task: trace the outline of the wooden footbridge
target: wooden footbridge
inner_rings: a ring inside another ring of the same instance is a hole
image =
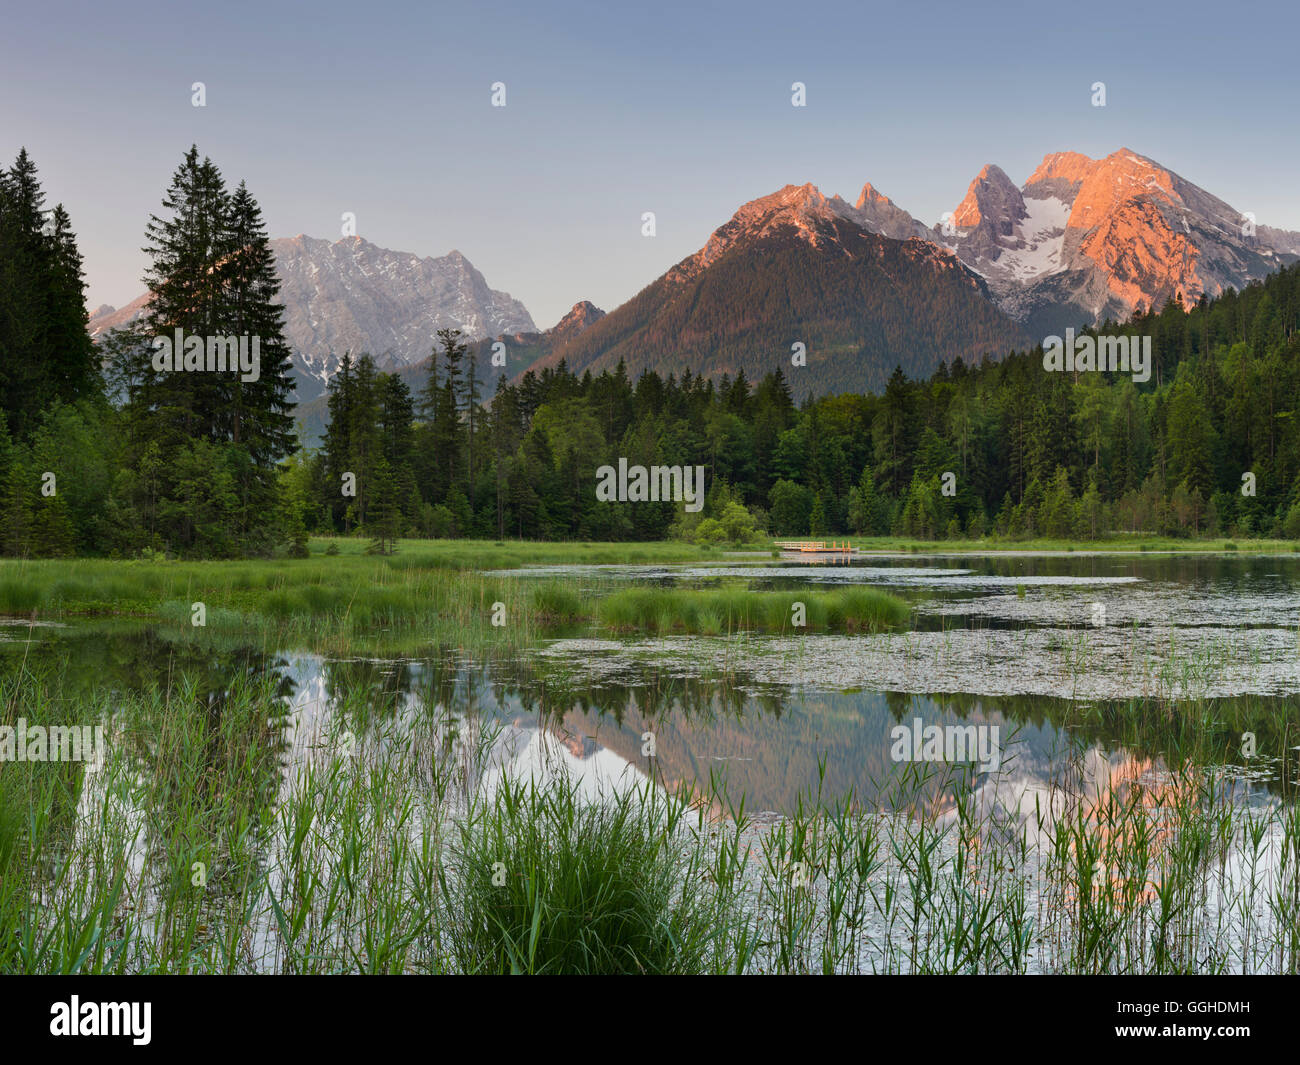
[[[797,552],[802,554],[823,555],[852,556],[856,551],[848,541],[842,543],[836,542],[828,543],[824,541],[777,541],[773,544],[782,551]]]

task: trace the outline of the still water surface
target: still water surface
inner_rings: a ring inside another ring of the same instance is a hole
[[[1300,558],[1062,553],[1041,555],[875,557],[850,564],[808,565],[786,560],[711,565],[554,567],[503,572],[522,577],[562,574],[598,590],[639,582],[697,587],[739,584],[757,590],[868,584],[903,595],[915,610],[912,630],[893,634],[629,638],[570,632],[509,656],[472,654],[444,646],[407,659],[333,659],[291,647],[274,650],[194,640],[185,630],[148,625],[11,626],[1,647],[9,667],[43,658],[71,663],[66,683],[111,690],[163,687],[182,671],[194,673],[210,694],[226,690],[237,673],[273,675],[291,712],[284,724],[285,769],[346,728],[375,726],[338,721],[338,707],[372,699],[402,721],[443,714],[490,724],[497,737],[488,773],[566,769],[594,790],[645,778],[696,787],[718,780],[751,810],[787,813],[803,791],[876,800],[898,767],[891,733],[899,726],[996,725],[1002,750],[996,774],[971,765],[943,766],[926,788],[934,804],[950,804],[959,788],[1013,802],[1060,787],[1098,791],[1153,778],[1191,758],[1231,782],[1245,803],[1277,801],[1297,783],[1297,737],[1279,725],[1300,694]],[[1257,754],[1241,754],[1242,721],[1256,734]]]

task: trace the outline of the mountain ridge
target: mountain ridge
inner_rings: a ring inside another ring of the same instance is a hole
[[[1189,302],[1258,280],[1300,257],[1300,234],[1253,224],[1230,205],[1172,171],[1125,147],[1098,160],[1071,150],[1046,154],[1021,187],[993,162],[981,168],[957,206],[931,229],[867,182],[853,205],[810,184],[791,184],[743,204],[704,243],[585,334],[540,356],[533,369],[566,363],[574,371],[607,369],[622,358],[630,371],[686,369],[717,376],[744,368],[750,375],[781,362],[776,336],[784,327],[794,340],[801,330],[829,347],[838,362],[861,360],[855,372],[823,365],[814,386],[820,390],[877,387],[895,363],[911,373],[928,374],[937,366],[937,347],[967,360],[1033,344],[1068,327],[1123,319],[1179,296]],[[907,283],[927,285],[946,271],[945,256],[969,273],[1000,319],[965,306],[951,285],[934,307],[906,290],[902,277],[877,276],[913,318],[909,327],[891,321],[890,308],[862,293],[863,305],[819,329],[817,299],[833,305],[862,282],[844,260],[886,260],[883,244],[867,249],[872,240],[925,246],[929,251],[896,249],[892,266],[909,274]],[[757,259],[800,245],[799,268],[839,274],[830,289],[801,302],[790,295],[798,285]],[[745,248],[754,253],[742,296],[751,306],[703,317],[686,308],[716,297],[717,271],[725,265],[734,281]],[[972,328],[964,338],[928,314],[960,313]],[[900,259],[927,260],[931,275],[905,270]],[[768,350],[759,357],[737,350],[747,337]]]
[[[1219,198],[1143,155],[1124,147],[1098,159],[1073,151],[1048,152],[1020,186],[993,162],[982,166],[953,211],[930,228],[867,181],[854,201],[823,194],[813,183],[791,184],[742,204],[705,242],[608,314],[581,300],[551,329],[539,330],[522,303],[489,284],[458,249],[437,258],[383,249],[357,236],[332,242],[301,235],[273,240],[299,401],[322,395],[343,351],[370,352],[380,366],[419,380],[438,328],[459,327],[475,352],[483,379],[566,363],[574,371],[612,369],[621,358],[629,370],[758,376],[777,365],[790,369],[793,345],[804,343],[812,391],[879,389],[896,364],[912,374],[927,375],[942,361],[996,357],[1069,327],[1121,319],[1179,296],[1188,303],[1261,278],[1300,257],[1300,234],[1255,223]],[[147,306],[147,293],[120,310],[102,306],[89,318],[93,336],[138,318]],[[505,345],[506,367],[491,365],[497,343]]]
[[[503,291],[492,289],[471,262],[457,249],[437,258],[382,248],[360,237],[346,237],[333,242],[300,234],[270,241],[281,286],[279,301],[285,308],[285,336],[293,352],[293,370],[298,398],[305,401],[323,393],[344,352],[369,352],[383,367],[394,368],[414,365],[428,357],[437,329],[459,327],[471,341],[506,333],[537,332],[536,324],[522,303]],[[129,324],[143,314],[148,302],[147,292],[121,309],[101,309],[88,321],[92,337]]]
[[[621,359],[633,376],[649,368],[664,373],[690,371],[711,376],[744,372],[753,381],[778,366],[797,367],[794,345],[802,343],[812,382],[791,381],[797,390],[810,384],[817,392],[881,388],[896,365],[922,375],[959,356],[971,361],[1029,343],[1029,336],[994,306],[983,280],[949,249],[926,237],[931,232],[868,183],[856,205],[807,185],[790,185],[743,205],[695,251],[576,338],[533,362],[530,368],[540,371],[564,361],[573,372],[612,370]]]
[[[1187,303],[1256,281],[1295,260],[1300,248],[1300,234],[1254,225],[1245,214],[1170,169],[1130,149],[1121,148],[1100,159],[1069,151],[1048,153],[1019,189],[995,165],[987,165],[971,185],[940,238],[986,280],[1003,310],[1035,332],[1055,332],[1066,326],[1124,319],[1137,310],[1158,307],[1179,294]]]

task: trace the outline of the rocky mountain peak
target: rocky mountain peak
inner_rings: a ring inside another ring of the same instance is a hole
[[[669,281],[685,282],[697,276],[715,262],[740,241],[760,239],[778,228],[788,227],[804,238],[815,244],[822,240],[823,224],[835,216],[827,200],[815,185],[807,183],[799,186],[790,184],[773,193],[750,201],[741,206],[727,223],[713,233],[703,248],[670,270],[666,276]]]
[[[1260,226],[1249,238],[1243,228],[1244,217],[1232,207],[1152,160],[1124,147],[1098,160],[1073,151],[1047,154],[1019,191],[997,167],[985,167],[952,217],[959,231],[948,240],[962,260],[986,278],[1001,307],[1017,319],[1050,331],[1083,320],[1124,319],[1138,307],[1160,306],[1179,292],[1187,302],[1260,277],[1294,259],[1300,245],[1294,235]]]
[[[744,204],[727,224],[717,229],[702,249],[668,272],[666,279],[682,282],[696,277],[742,240],[759,240],[783,228],[814,246],[837,243],[839,239],[838,223],[847,222],[857,229],[896,240],[915,238],[935,242],[935,236],[930,230],[869,183],[865,184],[855,204],[850,204],[838,195],[828,198],[812,183],[787,185],[775,192]]]
[[[556,342],[563,343],[574,338],[605,316],[605,312],[587,300],[577,302],[570,311],[552,328],[546,332]]]
[[[914,237],[925,240],[936,240],[934,233],[868,182],[864,185],[853,209],[852,220],[869,231],[892,239],[905,240]]]
[[[1010,237],[1017,223],[1027,215],[1021,193],[1001,168],[989,163],[984,166],[968,188],[966,195],[953,213],[951,223],[958,228],[967,229],[982,227],[999,236]]]
[[[428,357],[434,335],[440,328],[459,328],[469,340],[519,333],[536,333],[538,329],[524,306],[505,292],[491,289],[479,271],[457,249],[437,258],[386,249],[355,235],[332,242],[302,234],[271,240],[285,313],[285,334],[291,348],[300,401],[319,394],[345,352],[372,354],[381,366],[398,368],[415,365]],[[143,312],[149,299],[147,292],[125,307],[91,316],[91,336],[129,324]]]
[[[1095,161],[1082,153],[1068,152],[1048,153],[1026,182],[1025,188],[1047,181],[1060,182],[1077,187],[1090,173]]]
[[[871,183],[867,182],[863,186],[855,206],[859,210],[870,204],[872,205],[882,203],[893,205],[891,200],[876,189]]]

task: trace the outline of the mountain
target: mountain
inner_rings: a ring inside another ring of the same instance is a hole
[[[942,360],[973,360],[1036,344],[1069,326],[1127,319],[1137,308],[1158,308],[1178,294],[1188,303],[1262,278],[1300,257],[1300,234],[1249,223],[1245,215],[1161,165],[1124,148],[1100,160],[1073,152],[1050,153],[1020,188],[995,164],[982,168],[956,209],[930,229],[867,183],[855,203],[822,195],[813,185],[791,186],[743,205],[701,248],[577,338],[537,358],[537,368],[565,363],[574,371],[612,369],[622,358],[633,376],[645,369],[733,375],[741,369],[752,379],[779,365],[791,372],[795,392],[879,389],[897,363],[910,375],[929,375]],[[790,365],[790,344],[807,344],[807,373]]]
[[[576,303],[556,325],[542,332],[519,332],[480,339],[469,346],[476,360],[476,371],[484,383],[484,399],[489,398],[495,386],[495,379],[503,374],[512,377],[521,373],[531,365],[541,363],[552,352],[575,340],[594,324],[605,317],[606,312],[586,300]],[[423,388],[429,373],[430,361],[427,355],[419,364],[398,371],[414,392]],[[496,344],[504,345],[505,366],[493,365]]]
[[[589,301],[583,300],[574,305],[558,324],[543,334],[551,344],[561,344],[573,339],[604,317],[606,312],[595,306]]]
[[[127,326],[141,316],[146,308],[149,300],[149,294],[145,293],[122,308],[116,308],[111,305],[102,305],[89,315],[89,330],[92,338],[115,329]]]
[[[495,379],[503,373],[514,376],[562,345],[576,338],[605,316],[605,312],[586,300],[578,302],[553,328],[540,332],[505,334],[478,340],[470,346],[476,358],[476,370],[482,381],[482,399],[489,401],[495,389]],[[295,414],[303,427],[307,443],[314,446],[323,436],[328,416],[327,397],[323,393],[299,404]],[[396,372],[417,395],[426,385],[430,369],[430,361],[427,354],[420,362],[398,368]],[[505,346],[506,365],[500,368],[492,364],[493,348],[498,342]]]
[[[745,204],[700,248],[608,315],[582,301],[553,328],[540,332],[521,303],[493,288],[458,251],[436,259],[385,250],[356,237],[332,243],[303,236],[273,241],[300,403],[321,395],[343,352],[369,351],[384,369],[398,369],[416,387],[423,382],[436,329],[457,325],[473,343],[487,396],[501,368],[490,365],[495,343],[504,344],[508,375],[565,362],[573,371],[613,369],[622,358],[633,377],[646,370],[760,377],[780,365],[797,393],[879,390],[897,364],[918,377],[959,356],[969,362],[1034,345],[1067,327],[1127,318],[1137,307],[1157,308],[1180,293],[1186,303],[1246,285],[1300,258],[1300,234],[1254,224],[1235,208],[1144,156],[1123,148],[1099,160],[1074,152],[1049,153],[1021,187],[991,163],[979,172],[955,210],[931,229],[867,183],[854,202],[824,195],[813,185],[790,186]],[[91,318],[92,335],[126,323],[144,311],[147,294],[120,310],[102,307]],[[807,366],[792,364],[792,344],[805,344]]]
[[[428,358],[436,329],[457,326],[472,340],[504,334],[535,333],[537,328],[524,306],[506,293],[491,289],[479,271],[457,250],[437,259],[384,249],[356,236],[331,243],[302,235],[270,241],[281,286],[280,301],[285,307],[286,338],[295,353],[293,362],[298,401],[307,401],[321,394],[344,352],[370,352],[383,368],[413,366]],[[147,293],[120,310],[103,306],[89,319],[92,336],[127,324],[142,313],[149,299]]]
[[[971,362],[1030,342],[1022,328],[994,305],[985,282],[920,223],[868,184],[854,205],[808,185],[792,186],[746,204],[696,253],[681,261],[639,294],[533,364],[538,369],[565,361],[572,371],[613,369],[622,358],[633,378],[642,371],[745,374],[754,381],[780,365],[797,393],[881,389],[897,364],[911,375],[925,375],[959,356]],[[792,364],[792,344],[805,344],[807,366]]]
[[[533,364],[541,361],[552,352],[575,340],[593,325],[605,317],[606,312],[585,300],[578,303],[553,327],[542,332],[504,334],[478,341],[473,347],[478,367],[494,385],[495,377],[503,373],[514,376]],[[506,366],[500,367],[492,365],[493,349],[498,342],[505,345]],[[427,359],[421,366],[425,376],[428,371]]]
[[[1300,256],[1300,235],[1260,225],[1251,234],[1246,215],[1175,173],[1128,149],[1121,149],[1099,160],[1071,152],[1049,153],[1020,189],[997,166],[987,165],[970,184],[965,198],[938,229],[939,239],[986,280],[1000,307],[1038,338],[1078,324],[1126,319],[1136,308],[1158,308],[1179,293],[1187,304],[1263,277]]]

